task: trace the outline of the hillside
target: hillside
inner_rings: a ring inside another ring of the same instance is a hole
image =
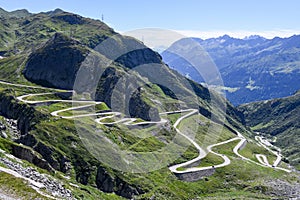
[[[276,99],[262,102],[258,102],[242,105],[238,108],[245,114],[246,124],[256,131],[262,132],[268,134],[277,138],[274,142],[277,146],[279,146],[283,149],[283,153],[288,156],[288,160],[299,169],[300,165],[300,161],[299,158],[300,154],[299,147],[300,143],[299,139],[300,127],[299,119],[300,115],[300,94],[299,92],[289,97]]]
[[[229,103],[225,98],[216,91],[210,90],[170,69],[162,60],[160,55],[147,47],[140,41],[117,33],[102,22],[57,9],[46,13],[17,15],[4,11],[0,13],[1,18],[0,41],[1,45],[0,74],[0,198],[48,199],[53,197],[67,199],[171,199],[240,198],[259,198],[264,199],[290,197],[299,197],[299,177],[292,167],[281,161],[281,155],[262,146],[249,129],[244,126],[243,114]]]
[[[227,90],[227,98],[235,105],[257,101],[288,96],[300,89],[299,80],[300,67],[299,63],[300,57],[300,36],[296,35],[289,38],[281,38],[277,37],[273,39],[267,39],[257,36],[242,39],[238,39],[225,35],[225,36],[203,40],[196,38],[191,38],[199,43],[208,53],[219,69],[224,82],[225,90]],[[198,82],[204,82],[199,73],[194,73],[193,66],[177,57],[166,50],[162,55],[166,63],[171,67],[177,70],[184,75],[190,75],[192,79]],[[175,48],[178,43],[185,44],[185,38],[170,47],[170,49]]]

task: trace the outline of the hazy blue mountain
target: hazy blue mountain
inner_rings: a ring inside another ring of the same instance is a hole
[[[226,87],[234,88],[233,92],[227,92],[227,97],[233,104],[238,105],[244,103],[255,101],[287,96],[292,94],[300,88],[300,36],[296,35],[288,38],[282,38],[276,37],[273,39],[268,39],[258,36],[252,36],[242,39],[233,38],[227,35],[221,37],[202,40],[196,40],[207,52],[213,60],[220,71]],[[162,53],[163,60],[172,68],[175,69],[184,75],[193,74],[192,79],[201,83],[202,79],[197,74],[193,73],[193,67],[174,55],[172,56],[167,50]],[[183,43],[183,40],[177,42]],[[175,48],[171,46],[170,48]]]

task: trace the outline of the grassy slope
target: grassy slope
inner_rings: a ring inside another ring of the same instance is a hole
[[[263,180],[281,177],[282,173],[271,171],[271,169],[259,169],[251,164],[241,162],[232,155],[234,161],[233,165],[217,170],[214,176],[192,183],[188,183],[180,181],[166,168],[146,174],[130,174],[118,172],[110,170],[111,173],[120,177],[132,184],[141,186],[147,192],[139,198],[149,198],[154,195],[158,199],[190,199],[202,196],[213,196],[217,198],[223,197],[224,193],[229,196],[235,196],[240,195],[245,197],[264,197],[256,187],[263,184]],[[56,31],[68,34],[73,27],[76,31],[70,35],[92,48],[103,36],[111,34],[112,30],[106,27],[103,23],[92,21],[87,19],[83,26],[79,25],[74,25],[55,19],[51,19],[43,13],[29,18],[30,23],[18,27],[22,20],[8,20],[9,25],[8,34],[13,42],[9,43],[4,50],[7,50],[7,56],[11,55],[15,48],[25,53],[16,57],[12,57],[0,61],[4,62],[0,65],[2,73],[0,79],[29,84],[22,76],[21,72],[24,67],[24,60],[30,51],[49,39]],[[56,117],[50,117],[36,124],[31,134],[35,135],[37,139],[52,147],[56,151],[70,158],[74,165],[74,169],[71,175],[71,180],[75,181],[77,173],[81,171],[82,166],[91,171],[91,176],[89,180],[89,185],[80,187],[87,189],[90,193],[79,190],[74,191],[77,196],[84,195],[85,199],[101,198],[106,199],[117,198],[116,195],[104,194],[95,189],[94,181],[96,172],[94,167],[100,164],[84,147],[78,135],[73,121],[55,118]],[[134,136],[131,131],[123,127],[106,127],[100,126],[104,130],[108,137],[124,149],[131,149],[137,151],[148,151],[165,145],[161,141],[153,137],[142,139]],[[228,129],[224,129],[220,135],[218,129],[223,127],[216,124],[214,124],[209,136],[206,135],[209,124],[197,128],[196,139],[201,145],[206,146],[212,142],[225,140],[235,136]],[[14,96],[18,96],[24,94],[41,92],[41,90],[19,89],[13,87],[14,89],[5,90],[1,89],[4,93]],[[57,103],[49,107],[45,106],[37,109],[41,112],[47,114],[58,108],[64,108],[69,105]],[[173,162],[182,162],[196,156],[196,152],[194,148],[190,147],[181,158]],[[169,103],[164,94],[159,87],[150,91],[151,95],[157,96],[164,103]],[[180,125],[182,130],[188,131],[191,124],[197,122],[196,116],[187,119]],[[167,133],[163,131],[159,133],[163,137],[168,140],[172,138],[173,130]],[[6,140],[1,140],[0,145],[9,150],[10,143]],[[18,29],[19,34],[14,36],[13,31]],[[215,162],[214,158],[208,158],[208,162]],[[236,127],[241,125],[234,120],[230,118],[230,120],[235,121]],[[171,118],[172,123],[176,120],[176,116]],[[200,103],[207,104],[202,99]],[[291,177],[284,177],[285,180]],[[201,117],[200,120],[206,120]],[[226,122],[228,126],[232,125]],[[139,134],[143,134],[141,130]],[[28,45],[34,42],[33,45]]]
[[[88,200],[101,199],[106,200],[104,199],[111,200],[119,200],[124,199],[114,194],[110,194],[104,193],[93,187],[88,186],[80,184],[72,177],[71,179],[66,179],[64,175],[60,172],[56,172],[56,174],[50,174],[45,170],[40,169],[35,166],[29,162],[23,161],[23,167],[30,167],[36,169],[41,173],[46,173],[46,174],[54,176],[54,178],[59,179],[63,183],[66,188],[71,190],[75,198],[80,199],[84,198]],[[3,173],[5,172],[0,172],[0,193],[5,194],[11,197],[24,200],[31,199],[51,199],[41,195],[34,190],[28,185],[27,181],[22,180],[24,179],[17,178],[9,174]],[[0,148],[4,149],[8,152],[10,151],[5,147],[9,147],[9,145],[1,146],[2,145],[7,143],[4,139],[0,138]],[[6,167],[5,164],[1,167]],[[0,154],[0,157],[4,156]],[[69,184],[73,182],[73,185]]]
[[[224,194],[229,197],[233,197],[242,196],[246,198],[268,198],[255,188],[264,186],[264,180],[270,180],[273,178],[279,178],[284,174],[283,180],[290,179],[287,175],[277,171],[258,167],[250,163],[242,162],[231,151],[236,144],[230,144],[214,148],[215,151],[228,155],[232,161],[232,165],[217,170],[213,176],[193,183],[189,183],[180,181],[166,168],[146,174],[133,174],[114,172],[119,176],[126,180],[130,183],[142,186],[147,193],[138,198],[149,198],[154,195],[158,199],[189,199],[203,196],[208,197],[221,198]],[[47,121],[41,121],[33,132],[39,139],[50,144],[56,144],[54,148],[73,159],[97,165],[97,161],[88,153],[82,145],[78,137],[72,120],[57,119],[51,116]],[[83,190],[75,190],[75,195],[84,195],[84,197],[92,199],[98,196],[104,199],[109,199],[115,197],[110,195],[106,195],[89,186],[80,186],[91,192],[91,195]],[[122,132],[118,127],[109,129],[110,136],[118,139],[118,135],[124,137],[124,128]],[[191,147],[181,159],[180,163],[197,155],[195,150]],[[236,136],[228,130],[224,129],[222,133],[217,141],[221,141]],[[194,116],[183,121],[179,127],[183,130],[195,121],[198,117]],[[125,138],[124,147],[140,142],[132,136],[130,138],[127,134]],[[205,136],[208,127],[204,126],[200,128],[196,137],[201,143],[201,139]],[[203,161],[203,164],[216,164],[220,159],[210,156]],[[144,151],[150,150],[154,146],[148,142],[141,145]],[[214,141],[218,132],[212,132],[212,138],[208,137],[208,141]],[[180,116],[177,115],[168,117],[173,121]],[[73,181],[75,181],[75,171],[71,176]],[[48,114],[47,108],[42,109]],[[204,117],[199,116],[200,119],[204,121]],[[254,151],[251,147],[248,151]],[[78,155],[85,155],[77,158]]]
[[[283,153],[288,157],[289,161],[299,169],[300,169],[300,152],[299,148],[300,144],[300,139],[299,135],[300,131],[300,125],[299,121],[300,115],[300,96],[299,91],[298,93],[290,97],[261,102],[252,103],[240,106],[240,110],[244,112],[246,120],[247,125],[251,126],[254,131],[258,131],[276,136],[277,140],[275,144],[283,149]]]
[[[23,76],[22,72],[25,66],[29,54],[44,45],[44,43],[50,39],[56,32],[59,32],[69,36],[76,40],[79,40],[82,44],[92,48],[94,47],[107,37],[115,33],[113,30],[99,20],[94,20],[87,18],[81,18],[80,16],[81,21],[77,23],[73,24],[65,19],[65,17],[76,17],[76,15],[62,11],[54,16],[50,14],[43,13],[27,16],[24,18],[5,17],[0,19],[0,42],[1,46],[0,51],[6,52],[3,56],[8,58],[0,59],[0,68],[1,70],[0,79],[14,82],[30,84]]]
[[[50,199],[43,196],[38,193],[33,189],[30,187],[29,187],[27,182],[19,178],[17,178],[9,174],[3,173],[5,172],[0,172],[0,193],[3,193],[9,196],[9,197],[20,198],[25,200],[26,199],[44,199],[46,200]]]

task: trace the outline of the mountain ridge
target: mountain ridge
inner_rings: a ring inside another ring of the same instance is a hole
[[[300,64],[300,47],[299,49],[300,36],[296,35],[286,38],[282,38],[276,37],[272,39],[267,39],[256,36],[253,40],[237,39],[226,35],[221,37],[204,40],[198,40],[199,44],[203,47],[213,60],[220,71],[225,87],[235,89],[226,93],[228,99],[235,105],[246,103],[253,101],[272,99],[272,98],[288,96],[300,89],[300,85],[293,83],[299,83]],[[194,74],[192,79],[198,82],[204,81],[200,76],[194,73],[194,67],[190,65],[174,55],[168,55],[168,49],[162,55],[166,63],[173,69],[178,70],[181,74],[186,75]],[[183,39],[181,44],[185,45]]]
[[[293,95],[288,97],[275,99],[261,102],[256,102],[242,105],[238,107],[241,112],[243,112],[246,120],[246,124],[251,127],[255,131],[257,131],[272,135],[277,137],[276,144],[283,148],[283,152],[287,155],[291,163],[299,168],[300,167],[299,158],[300,153],[298,148],[299,144],[298,138],[297,134],[299,134],[300,128],[299,120],[300,106],[300,95],[299,91]]]
[[[11,17],[22,18],[27,17],[31,15],[33,14],[28,11],[29,10],[23,9],[15,10],[10,12],[5,10],[0,7],[0,17]]]
[[[4,44],[1,48],[4,57],[0,61],[0,79],[5,81],[0,81],[0,127],[1,131],[0,144],[1,151],[0,155],[1,161],[10,157],[14,163],[19,161],[14,156],[23,159],[25,171],[34,168],[54,179],[63,183],[59,191],[65,195],[72,193],[71,199],[174,199],[217,198],[280,198],[284,195],[291,197],[297,195],[296,174],[290,171],[287,164],[283,162],[278,167],[286,171],[276,170],[269,166],[264,166],[254,155],[259,153],[273,162],[275,156],[256,143],[251,131],[243,125],[243,114],[218,93],[206,88],[170,69],[163,62],[159,54],[153,51],[134,38],[120,35],[99,20],[94,20],[58,10],[56,14],[39,13],[25,18],[5,18],[0,25],[6,28],[0,30],[0,34],[6,37],[0,41]],[[84,77],[89,82],[98,81],[95,88],[83,82],[75,82],[79,87],[72,87],[74,76],[68,76],[71,72],[77,72],[80,64]],[[200,146],[209,152],[206,157],[188,166],[170,171],[169,167],[181,163],[185,163],[205,154],[196,147]],[[138,170],[146,168],[147,172],[132,173],[131,156],[136,154],[142,155],[138,162]],[[7,183],[1,171],[0,182],[0,194],[2,187],[12,188],[16,185]],[[195,182],[181,181],[173,171],[187,175],[186,180],[194,180]],[[104,161],[95,157],[94,153],[107,153]],[[47,187],[40,190],[52,196],[56,195]],[[39,166],[52,170],[43,171],[32,162],[38,162]],[[122,154],[110,150],[114,147],[120,149]],[[18,190],[25,191],[27,188],[18,184]],[[124,163],[127,168],[120,171],[118,167]],[[226,166],[215,169],[214,166],[222,166],[222,157]],[[185,150],[178,156],[174,157],[172,149],[176,153]],[[185,173],[188,169],[196,170],[196,173]],[[193,144],[183,149],[188,140]],[[93,140],[87,140],[86,135],[91,135]],[[96,65],[90,65],[88,61],[95,61]],[[46,180],[38,178],[39,183]],[[161,163],[167,163],[160,169]],[[92,144],[89,149],[85,144]],[[106,162],[115,161],[114,165]],[[16,167],[9,163],[8,167]],[[40,175],[34,172],[34,177]]]

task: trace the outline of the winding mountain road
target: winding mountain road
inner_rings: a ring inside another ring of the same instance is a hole
[[[198,110],[194,109],[187,109],[185,110],[170,111],[168,112],[160,113],[160,115],[166,115],[171,114],[182,113],[181,117],[177,119],[173,126],[178,134],[179,134],[188,140],[198,151],[198,156],[195,158],[186,162],[174,165],[169,167],[172,172],[180,174],[206,170],[213,168],[218,168],[227,166],[231,163],[230,159],[225,155],[217,153],[212,150],[214,147],[222,145],[238,140],[241,141],[234,147],[233,152],[239,157],[243,160],[248,161],[260,166],[265,167],[270,167],[288,172],[291,171],[277,166],[280,162],[282,158],[280,152],[275,152],[268,148],[259,136],[255,137],[259,144],[273,153],[278,156],[272,167],[269,163],[266,156],[261,154],[256,155],[257,159],[259,163],[254,161],[239,154],[239,150],[247,144],[247,139],[241,134],[237,131],[237,137],[215,144],[210,145],[205,150],[193,139],[181,132],[178,127],[181,122],[185,119],[193,115],[198,114]],[[137,118],[122,118],[122,114],[118,112],[114,112],[110,111],[98,113],[86,114],[67,116],[59,115],[61,113],[73,110],[85,108],[96,105],[102,104],[104,102],[92,101],[87,101],[83,100],[79,101],[55,99],[56,100],[26,100],[26,98],[30,98],[36,96],[48,95],[58,93],[54,92],[52,93],[47,93],[29,94],[17,97],[18,100],[25,103],[30,104],[65,102],[70,103],[82,103],[86,105],[84,105],[63,109],[52,112],[51,115],[56,117],[60,117],[66,119],[72,119],[85,117],[92,116],[99,116],[94,121],[100,124],[107,125],[122,123],[126,125],[140,125],[167,123],[167,120],[162,118],[160,121],[154,122],[156,121],[136,122]],[[223,159],[223,163],[217,165],[204,167],[187,167],[190,165],[206,157],[208,153],[211,153],[222,158]],[[49,89],[51,88],[46,88],[34,86],[29,86],[18,84],[9,83],[1,81],[0,80],[0,84],[12,85],[13,86],[30,88]],[[119,118],[121,119],[116,121],[110,122],[102,122],[106,119],[110,119],[113,120],[113,118]],[[58,91],[55,88],[54,91]],[[182,170],[178,170],[179,167]],[[74,92],[72,91],[66,91],[69,92]]]
[[[68,108],[55,111],[52,112],[51,115],[56,117],[60,117],[66,119],[72,119],[85,117],[94,116],[104,116],[99,118],[95,119],[96,122],[100,124],[107,125],[122,123],[126,125],[141,125],[154,124],[165,123],[168,121],[164,119],[162,119],[159,121],[154,121],[138,122],[134,122],[138,120],[135,118],[124,118],[118,121],[112,122],[102,122],[102,120],[119,116],[121,116],[121,112],[113,112],[109,111],[101,113],[84,114],[80,115],[75,115],[69,116],[59,115],[59,113],[61,113],[74,110],[81,109],[97,105],[103,104],[104,103],[99,101],[79,100],[63,100],[59,99],[53,100],[26,100],[26,98],[45,95],[56,94],[56,92],[52,93],[46,93],[30,94],[24,95],[17,97],[17,100],[21,101],[28,104],[33,104],[52,103],[56,103],[60,102],[69,103],[78,103],[87,104],[85,105],[79,106],[75,106]],[[67,92],[71,92],[73,91],[69,91]]]
[[[270,152],[276,156],[276,159],[271,167],[272,167],[286,171],[286,169],[278,167],[277,167],[280,163],[282,159],[281,150],[277,147],[276,147],[273,145],[268,141],[264,139],[262,138],[264,137],[259,136],[255,136],[255,140],[262,146]],[[270,147],[272,147],[276,149],[278,151],[275,151],[269,148]],[[291,171],[289,170],[288,170],[289,172]]]

